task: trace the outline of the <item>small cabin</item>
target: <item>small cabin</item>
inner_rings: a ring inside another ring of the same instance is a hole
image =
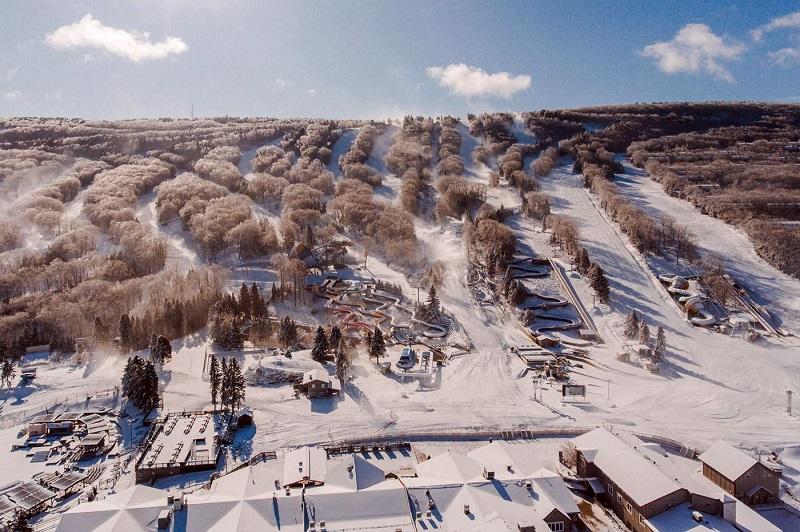
[[[315,369],[304,373],[302,383],[295,385],[295,390],[306,395],[310,398],[328,397],[334,394],[339,395],[339,388],[335,388],[330,377],[327,372],[321,369]]]

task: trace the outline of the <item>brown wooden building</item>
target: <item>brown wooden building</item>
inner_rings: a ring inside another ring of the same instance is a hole
[[[306,395],[310,398],[326,397],[339,394],[339,389],[334,386],[331,378],[326,371],[319,369],[304,372],[302,383],[295,385],[295,390]]]
[[[754,505],[777,502],[779,494],[780,469],[774,470],[761,462],[723,441],[718,441],[699,457],[703,465],[703,475],[731,495],[749,505]]]
[[[650,448],[659,446],[646,443],[634,436],[627,434],[618,436],[603,428],[598,428],[573,440],[577,453],[577,472],[579,477],[587,479],[591,488],[599,499],[606,503],[623,522],[632,529],[641,532],[646,532],[650,530],[645,521],[658,514],[690,500],[692,495],[687,489],[668,477],[653,463],[637,450],[637,447]]]

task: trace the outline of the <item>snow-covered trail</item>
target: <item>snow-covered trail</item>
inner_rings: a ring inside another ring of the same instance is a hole
[[[198,269],[206,263],[199,255],[189,233],[182,230],[182,221],[178,219],[173,220],[164,226],[159,224],[155,208],[156,191],[153,191],[139,198],[136,210],[136,217],[139,222],[153,228],[157,234],[163,235],[167,242],[167,254],[165,268],[175,268],[184,275],[191,269]]]
[[[332,151],[332,156],[326,168],[334,174],[335,179],[341,178],[342,172],[338,164],[340,156],[346,153],[350,148],[361,128],[356,128],[354,129],[348,129],[344,131],[339,139],[334,145]]]
[[[748,236],[743,231],[720,220],[701,213],[689,202],[670,196],[663,191],[661,185],[651,180],[644,171],[631,166],[626,159],[624,163],[626,173],[618,175],[614,181],[623,196],[634,205],[641,208],[650,216],[656,219],[666,215],[688,228],[694,236],[700,255],[712,254],[722,259],[728,272],[761,303],[776,308],[778,316],[786,327],[796,332],[800,330],[800,281],[794,279],[771,266],[758,256]]]
[[[394,174],[388,171],[385,160],[388,151],[392,144],[392,136],[401,129],[397,126],[391,125],[384,132],[376,138],[374,146],[365,164],[371,167],[380,173],[382,177],[382,185],[374,189],[374,193],[379,196],[389,200],[393,203],[398,199],[402,181],[401,177]]]
[[[617,314],[601,316],[599,322],[609,344],[609,349],[596,352],[598,360],[614,370],[607,375],[613,380],[612,393],[617,415],[608,416],[608,421],[635,425],[644,430],[706,439],[725,438],[734,441],[794,441],[800,429],[800,419],[788,419],[784,412],[786,389],[797,389],[796,375],[800,375],[800,360],[791,348],[756,345],[690,326],[659,286],[636,250],[631,247],[615,225],[600,211],[587,190],[582,188],[580,178],[571,173],[568,162],[562,160],[551,176],[541,179],[542,189],[552,197],[553,212],[567,214],[574,220],[581,232],[581,242],[588,250],[591,258],[604,268],[612,290],[612,308]],[[635,308],[652,326],[663,325],[671,351],[660,375],[650,375],[642,369],[615,362],[613,354],[621,345],[621,316]]]

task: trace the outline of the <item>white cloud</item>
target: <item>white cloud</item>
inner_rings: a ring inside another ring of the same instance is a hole
[[[285,90],[294,86],[294,82],[289,79],[277,78],[272,82],[273,89],[277,91],[281,91]]]
[[[770,22],[755,29],[750,32],[752,39],[757,42],[760,42],[765,34],[774,30],[784,28],[800,28],[800,11],[799,11],[780,17],[772,19]]]
[[[14,79],[17,75],[19,71],[17,68],[12,68],[10,69],[6,69],[3,73],[3,78],[7,81]]]
[[[795,62],[800,61],[800,48],[785,48],[774,52],[768,52],[767,55],[773,62],[782,66],[786,66]]]
[[[316,95],[317,93],[316,89],[310,88],[304,91],[307,95],[312,96]]]
[[[442,87],[447,88],[451,93],[468,97],[479,96],[491,96],[509,98],[515,93],[527,89],[531,83],[531,77],[527,75],[520,75],[512,77],[509,73],[505,72],[490,74],[482,69],[461,63],[449,65],[445,67],[430,67],[426,69],[427,75],[438,83]]]
[[[3,99],[10,101],[18,100],[22,97],[22,93],[20,91],[16,90],[14,91],[7,92],[3,94]]]
[[[730,82],[734,81],[733,76],[722,63],[728,61],[738,60],[740,55],[748,48],[742,43],[723,38],[713,33],[707,25],[703,24],[692,23],[684,26],[671,41],[655,43],[644,47],[639,54],[656,60],[659,69],[666,73],[671,74],[682,72],[706,72],[718,79]]]
[[[178,37],[166,37],[162,42],[151,42],[149,33],[137,31],[128,31],[103,25],[100,21],[93,18],[91,14],[87,14],[78,22],[60,27],[53,32],[46,35],[44,42],[56,50],[98,49],[137,63],[149,60],[162,59],[170,55],[184,53],[189,47]]]

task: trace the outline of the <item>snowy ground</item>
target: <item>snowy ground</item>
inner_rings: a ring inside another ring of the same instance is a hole
[[[531,343],[511,313],[487,313],[473,303],[465,280],[466,261],[460,220],[437,225],[417,220],[417,234],[427,259],[444,261],[448,271],[440,295],[443,307],[455,317],[474,345],[473,353],[452,359],[441,370],[440,386],[429,390],[384,374],[362,353],[352,368],[354,377],[340,398],[312,401],[294,396],[290,386],[247,387],[247,402],[255,411],[256,429],[251,441],[237,449],[236,460],[265,450],[358,437],[402,437],[407,434],[523,429],[591,428],[607,423],[644,434],[664,435],[702,449],[720,437],[744,449],[776,450],[785,458],[787,487],[800,493],[800,405],[791,417],[786,412],[786,389],[800,393],[798,348],[774,342],[753,345],[691,326],[660,285],[645,261],[602,211],[571,170],[572,162],[564,159],[540,185],[552,197],[553,213],[570,215],[581,231],[581,243],[605,270],[613,290],[610,305],[595,305],[589,286],[579,277],[571,281],[607,343],[591,349],[591,360],[572,371],[573,380],[588,387],[586,400],[562,401],[559,387],[545,386],[541,402],[534,401],[532,372],[507,349],[514,344]],[[755,257],[744,234],[698,214],[680,201],[666,197],[658,185],[633,172],[620,179],[621,190],[636,204],[690,223],[701,247],[727,258],[730,270],[764,302],[774,304],[786,327],[798,331],[797,305],[800,298],[800,282],[783,276]],[[29,409],[68,397],[80,398],[117,385],[127,356],[107,354],[97,356],[87,367],[56,365],[40,368],[35,387],[0,394],[0,422],[14,410]],[[161,374],[166,410],[193,410],[211,407],[204,361],[212,349],[204,332],[173,342],[174,357]],[[670,348],[660,375],[649,374],[640,364],[618,362],[614,356],[622,347],[622,316],[635,308],[652,326],[664,325]],[[137,217],[166,235],[170,245],[168,263],[187,268],[203,262],[177,220],[164,227],[157,224],[152,193],[138,202]],[[516,214],[507,220],[520,242],[520,254],[558,257],[538,223]],[[375,191],[393,201],[401,180],[385,173],[383,161],[394,126],[379,138],[369,163],[384,173],[384,186]],[[417,297],[403,272],[370,255],[368,269],[357,273],[400,284],[409,298]],[[309,307],[280,306],[277,310],[313,327],[329,321],[319,300]],[[245,264],[234,271],[232,284],[275,280],[262,263]],[[513,209],[519,206],[518,194],[503,186],[487,190],[489,203]],[[469,178],[488,182],[489,166],[475,165],[468,157],[464,160]],[[252,350],[218,356],[235,356],[245,368],[259,364],[263,354]],[[0,424],[0,447],[8,449],[21,426]],[[8,480],[29,478],[29,469],[15,466]],[[477,142],[464,131],[462,153],[470,152]],[[111,396],[93,399],[114,408]],[[272,218],[276,214],[261,207],[257,214]]]

